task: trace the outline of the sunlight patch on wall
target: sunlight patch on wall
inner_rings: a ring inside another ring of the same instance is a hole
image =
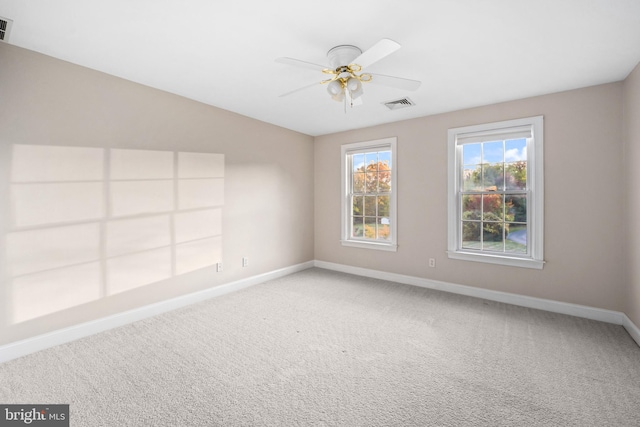
[[[224,155],[211,153],[192,153],[167,151],[28,145],[13,145],[11,168],[11,229],[5,238],[11,301],[10,310],[12,321],[17,323],[168,279],[174,276],[210,266],[222,260],[222,206],[224,202]]]

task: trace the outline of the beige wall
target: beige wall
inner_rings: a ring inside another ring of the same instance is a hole
[[[624,268],[623,245],[625,228],[620,218],[624,198],[622,164],[622,83],[610,84],[427,117],[318,137],[315,144],[315,258],[319,260],[555,300],[620,311],[624,310]],[[537,115],[544,115],[545,205],[545,265],[543,271],[447,259],[447,247],[447,128],[512,119]],[[394,253],[340,246],[340,144],[382,138],[398,136],[398,251]],[[437,258],[436,268],[427,267],[428,258]]]
[[[2,104],[0,115],[0,245],[0,271],[2,277],[0,295],[0,344],[10,342],[232,281],[313,260],[313,138],[235,114],[6,44],[0,44],[0,97]],[[216,273],[214,267],[208,267],[156,283],[14,325],[8,315],[11,302],[6,260],[6,237],[13,227],[10,223],[9,174],[12,149],[16,144],[160,150],[225,154],[225,195],[222,222],[224,272]],[[249,267],[241,268],[242,256],[250,257]]]
[[[626,312],[636,324],[640,324],[640,227],[622,211],[632,212],[640,208],[634,189],[640,184],[640,120],[640,71],[638,67],[624,83],[616,83],[421,118],[314,138],[5,44],[0,44],[0,95],[3,107],[0,117],[0,234],[0,303],[10,304],[5,256],[6,236],[10,232],[9,173],[12,147],[17,144],[112,148],[128,148],[225,154],[225,201],[223,211],[223,273],[215,273],[213,266],[26,322],[11,324],[4,306],[0,307],[0,345],[181,295],[318,258],[319,260]],[[448,128],[539,115],[545,116],[545,269],[535,270],[452,260],[447,259],[447,132]],[[399,250],[393,253],[340,246],[340,144],[398,136],[398,238]],[[242,255],[251,258],[249,268],[239,266]],[[436,269],[427,267],[428,257],[437,259]]]
[[[624,83],[624,121],[626,197],[624,206],[625,212],[625,221],[627,241],[627,250],[626,254],[628,293],[626,300],[626,313],[635,324],[640,326],[640,224],[635,217],[635,213],[640,212],[640,91],[640,64],[635,69],[627,78]]]

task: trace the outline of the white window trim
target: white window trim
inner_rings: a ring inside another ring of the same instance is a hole
[[[544,264],[543,252],[544,244],[543,221],[544,205],[543,156],[543,116],[532,117],[477,125],[448,129],[448,257],[454,259],[537,269],[542,269]],[[527,144],[527,163],[533,167],[527,167],[530,198],[530,207],[528,220],[530,228],[529,237],[531,241],[530,254],[522,257],[510,254],[483,253],[461,249],[460,238],[461,231],[460,214],[460,208],[457,195],[460,184],[460,165],[461,157],[459,153],[461,146],[457,144],[458,139],[465,134],[480,134],[484,132],[490,133],[505,128],[521,128],[529,126],[533,134],[533,144]]]
[[[397,137],[390,137],[381,139],[347,144],[342,145],[341,150],[341,241],[343,246],[390,251],[397,251]],[[354,238],[350,237],[350,211],[351,207],[349,199],[350,174],[348,169],[347,160],[347,154],[354,151],[361,151],[368,149],[376,150],[385,149],[390,149],[391,153],[391,176],[392,188],[390,202],[390,231],[391,239],[388,241],[377,241]]]

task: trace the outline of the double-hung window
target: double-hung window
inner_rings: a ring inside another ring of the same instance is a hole
[[[448,133],[449,155],[449,195],[448,254],[449,258],[533,268],[543,268],[543,117],[528,118],[450,129]]]
[[[395,251],[397,247],[396,194],[396,137],[342,145],[342,245]]]

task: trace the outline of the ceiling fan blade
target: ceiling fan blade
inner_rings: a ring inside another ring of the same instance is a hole
[[[317,82],[312,83],[312,84],[305,86],[299,88],[279,95],[279,97],[284,97],[303,90],[319,85],[319,83]]]
[[[287,57],[278,57],[275,61],[279,63],[296,66],[316,70],[322,71],[328,67],[321,65]]]
[[[400,49],[401,45],[394,41],[389,39],[381,39],[377,43],[357,57],[357,58],[352,62],[365,68],[389,55],[399,49]]]
[[[405,90],[414,91],[418,89],[421,85],[421,81],[414,80],[403,78],[371,73],[367,73],[372,76],[371,83],[373,83],[396,88]]]

